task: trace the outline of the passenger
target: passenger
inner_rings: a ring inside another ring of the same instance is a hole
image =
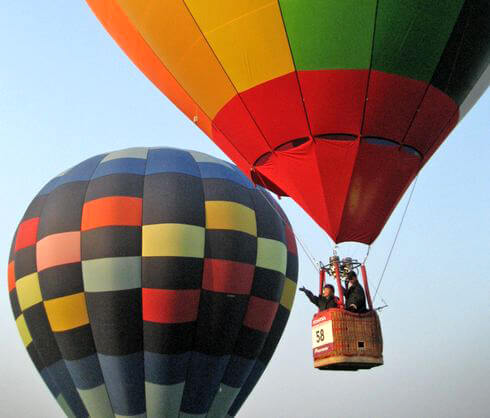
[[[358,281],[356,273],[354,271],[350,271],[347,276],[347,287],[344,291],[344,295],[346,300],[346,309],[353,312],[361,313],[366,312],[366,301],[365,294],[363,289]]]
[[[326,284],[323,288],[322,295],[318,296],[313,295],[313,293],[309,290],[302,286],[299,290],[305,293],[305,294],[313,304],[315,304],[319,309],[321,311],[331,308],[335,308],[338,307],[338,298],[334,294],[335,291],[333,286],[330,284]]]

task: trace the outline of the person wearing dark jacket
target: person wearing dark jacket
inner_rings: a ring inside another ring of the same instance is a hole
[[[365,294],[363,289],[358,281],[356,273],[354,271],[350,271],[347,276],[347,287],[344,291],[344,295],[346,300],[346,306],[347,310],[354,312],[361,313],[366,312],[366,301]]]
[[[323,287],[322,295],[316,296],[309,290],[302,286],[299,290],[305,293],[309,300],[318,307],[320,311],[322,311],[330,308],[334,308],[338,307],[337,300],[339,299],[334,296],[334,286],[328,284]]]

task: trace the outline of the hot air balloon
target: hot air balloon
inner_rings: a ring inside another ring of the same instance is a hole
[[[325,230],[335,243],[350,241],[371,244],[376,238],[409,185],[452,130],[485,91],[490,79],[490,3],[486,0],[254,0],[221,1],[177,0],[142,2],[135,0],[86,0],[96,16],[129,57],[157,87],[219,146],[255,184],[261,185],[281,196],[290,196]],[[365,329],[362,318],[342,313],[324,331],[332,337],[328,347],[315,345],[315,317],[313,321],[313,341],[315,366],[324,367],[316,361],[315,350],[337,352],[338,363],[326,363],[326,368],[382,365],[382,340],[377,315],[371,310],[368,330],[363,336],[354,333],[333,341],[337,330],[350,321],[353,329]],[[320,269],[321,285],[327,273],[335,279],[342,299],[341,281],[351,268],[361,267],[366,291],[368,287],[365,265],[340,260],[335,253],[329,264]],[[350,365],[341,360],[364,356],[367,351],[374,355],[364,365],[355,361]],[[366,350],[367,338],[376,346]],[[354,347],[344,352],[341,347]]]
[[[164,148],[133,148],[92,157],[51,180],[32,201],[16,231],[8,263],[8,290],[18,330],[29,355],[44,381],[66,415],[81,417],[178,417],[196,416],[219,417],[235,415],[257,382],[274,352],[287,321],[295,293],[297,277],[297,250],[291,227],[285,215],[267,192],[251,183],[234,165],[198,152]]]
[[[486,0],[247,0],[227,1],[175,0],[143,2],[134,0],[86,0],[94,13],[114,39],[147,77],[221,148],[251,180],[281,195],[291,196],[337,243],[351,241],[369,244],[374,241],[405,191],[419,171],[488,86],[490,75],[490,3]]]

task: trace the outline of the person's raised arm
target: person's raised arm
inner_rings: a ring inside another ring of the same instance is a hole
[[[311,302],[317,306],[318,306],[319,298],[312,293],[311,291],[307,289],[304,286],[298,289],[301,291],[305,293],[305,294]]]

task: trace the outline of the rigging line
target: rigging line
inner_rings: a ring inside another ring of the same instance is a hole
[[[384,267],[380,278],[376,287],[373,299],[373,305],[377,295],[385,273],[391,257],[393,251],[396,243],[406,214],[413,195],[418,178],[418,175],[417,175],[414,182],[406,205],[397,231],[392,245],[390,250]]]
[[[306,255],[313,266],[317,271],[320,271],[318,262],[315,258],[308,250],[303,241],[298,234],[294,231],[292,227],[291,226],[291,230],[293,234],[299,243],[303,250]],[[278,211],[272,204],[269,200],[263,189],[260,185],[255,186],[264,197],[267,202],[280,218],[283,219],[283,215],[278,212]]]
[[[371,244],[369,244],[367,250],[365,257],[362,263],[362,264],[366,265],[365,264],[369,255],[370,250],[371,246]]]
[[[363,105],[362,118],[360,127],[359,136],[363,135],[367,105],[368,100],[369,96],[369,88],[370,84],[371,74],[373,70],[373,61],[375,45],[375,38],[377,26],[377,22],[379,5],[379,0],[377,0],[375,9],[374,14],[373,31],[371,43],[371,53],[370,58],[369,71],[367,76],[367,80],[365,93],[365,97]]]
[[[309,252],[305,245],[297,234],[293,231],[293,233],[300,244],[304,252],[307,256],[315,269],[318,271],[320,271],[319,267],[319,264],[311,253],[309,253]]]

